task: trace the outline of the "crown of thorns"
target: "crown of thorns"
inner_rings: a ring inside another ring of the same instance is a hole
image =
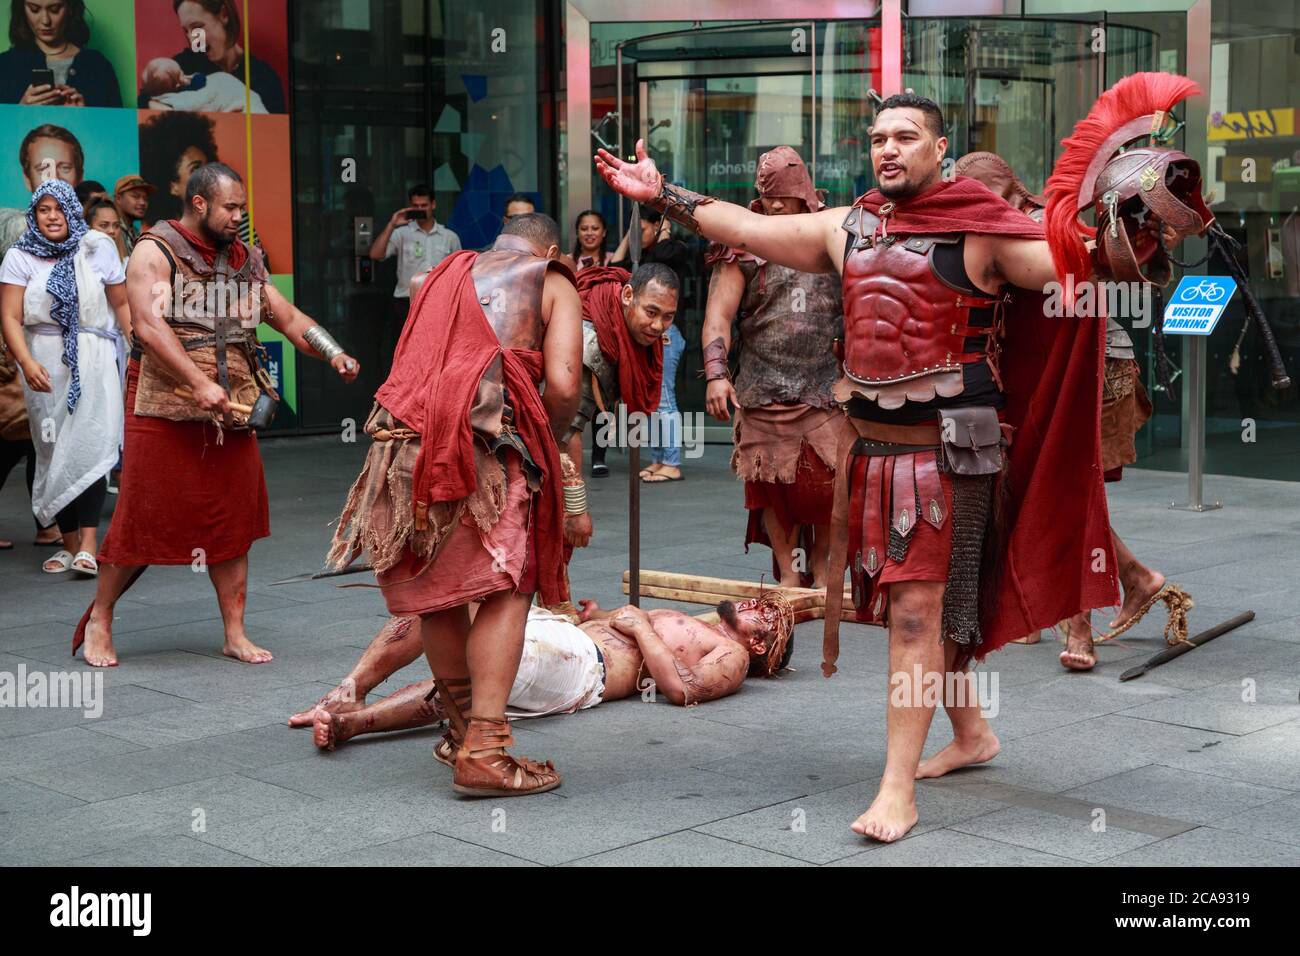
[[[737,610],[757,610],[764,626],[773,632],[773,636],[768,642],[768,651],[764,658],[763,677],[772,677],[779,669],[787,647],[792,637],[794,626],[794,611],[789,601],[777,591],[764,589],[757,598],[752,598],[737,604]]]

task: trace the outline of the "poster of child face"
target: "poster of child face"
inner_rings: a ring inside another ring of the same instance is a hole
[[[27,208],[34,186],[52,174],[74,186],[85,180],[96,180],[111,189],[118,178],[138,171],[139,160],[134,133],[134,112],[127,110],[0,105],[0,162],[7,163],[9,168],[0,177],[0,207]]]
[[[185,194],[190,175],[203,163],[219,161],[232,168],[244,179],[246,191],[250,191],[253,226],[273,272],[292,272],[292,219],[290,169],[285,159],[289,154],[289,122],[286,116],[251,116],[253,169],[249,177],[245,116],[237,114],[201,114],[182,111],[139,111],[139,115],[140,175],[158,188],[150,203],[149,222],[183,216]]]
[[[10,3],[7,22],[0,26],[0,103],[33,106],[56,106],[119,107],[133,105],[136,95],[134,20],[129,14],[131,5],[123,0],[23,0]]]
[[[137,105],[141,108],[211,112],[287,113],[288,62],[286,0],[261,0],[246,4],[239,0],[136,0],[136,57]],[[244,47],[245,27],[248,33],[247,52]],[[249,23],[242,21],[246,5]]]

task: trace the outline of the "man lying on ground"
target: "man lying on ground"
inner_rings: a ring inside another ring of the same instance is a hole
[[[521,663],[509,695],[507,717],[538,717],[586,709],[605,701],[631,697],[651,686],[675,705],[688,706],[734,694],[748,675],[771,677],[787,665],[792,651],[793,613],[787,601],[774,591],[759,598],[718,604],[719,624],[709,624],[679,611],[659,609],[647,612],[629,605],[607,612],[592,601],[584,601],[580,625],[536,606],[529,610]],[[313,726],[315,746],[330,750],[356,735],[423,727],[449,718],[448,709],[431,678],[405,687],[369,706],[365,697],[384,680],[419,657],[423,646],[414,618],[395,616],[388,619],[348,676],[312,707],[289,718],[290,727]],[[443,682],[461,714],[469,714],[471,701],[468,684]],[[435,758],[451,765],[455,752],[447,735],[435,749]]]

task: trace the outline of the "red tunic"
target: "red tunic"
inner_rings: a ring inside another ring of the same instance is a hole
[[[261,459],[255,434],[247,431],[225,431],[218,445],[216,425],[204,421],[184,422],[133,414],[139,367],[134,359],[128,366],[123,464],[118,501],[98,559],[116,565],[189,565],[201,556],[205,564],[217,564],[246,554],[254,541],[269,535],[269,509]]]

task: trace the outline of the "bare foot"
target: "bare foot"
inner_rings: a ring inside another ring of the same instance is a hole
[[[1118,617],[1110,622],[1109,626],[1113,631],[1134,616],[1142,606],[1165,586],[1166,580],[1163,574],[1136,563],[1120,575],[1124,598]]]
[[[316,747],[323,750],[333,751],[336,746],[346,741],[348,737],[343,728],[343,718],[342,714],[332,713],[322,708],[315,711],[313,715],[313,740]]]
[[[595,619],[597,614],[603,613],[597,601],[590,599],[582,599],[578,602],[581,608],[579,612],[579,622],[584,623]]]
[[[322,709],[332,713],[348,713],[362,708],[365,704],[365,695],[358,696],[354,679],[348,676],[339,685],[325,694],[315,705],[290,717],[288,722],[291,727],[298,728],[312,726],[316,710]]]
[[[264,663],[273,660],[271,652],[255,645],[245,637],[235,638],[227,637],[223,646],[222,653],[246,663]]]
[[[1078,671],[1089,671],[1095,666],[1097,659],[1090,624],[1085,616],[1077,616],[1067,621],[1066,646],[1059,656],[1062,665],[1068,669]]]
[[[882,788],[869,808],[850,826],[854,833],[886,843],[892,843],[906,835],[919,819],[913,795],[907,791]]]
[[[955,769],[986,762],[994,758],[1000,751],[1000,742],[990,729],[986,728],[985,733],[977,738],[969,740],[954,740],[934,756],[920,763],[916,772],[915,779],[940,777]]]
[[[117,667],[118,661],[112,641],[111,624],[100,624],[93,613],[85,628],[85,639],[82,650],[83,656],[87,664],[94,667]]]

